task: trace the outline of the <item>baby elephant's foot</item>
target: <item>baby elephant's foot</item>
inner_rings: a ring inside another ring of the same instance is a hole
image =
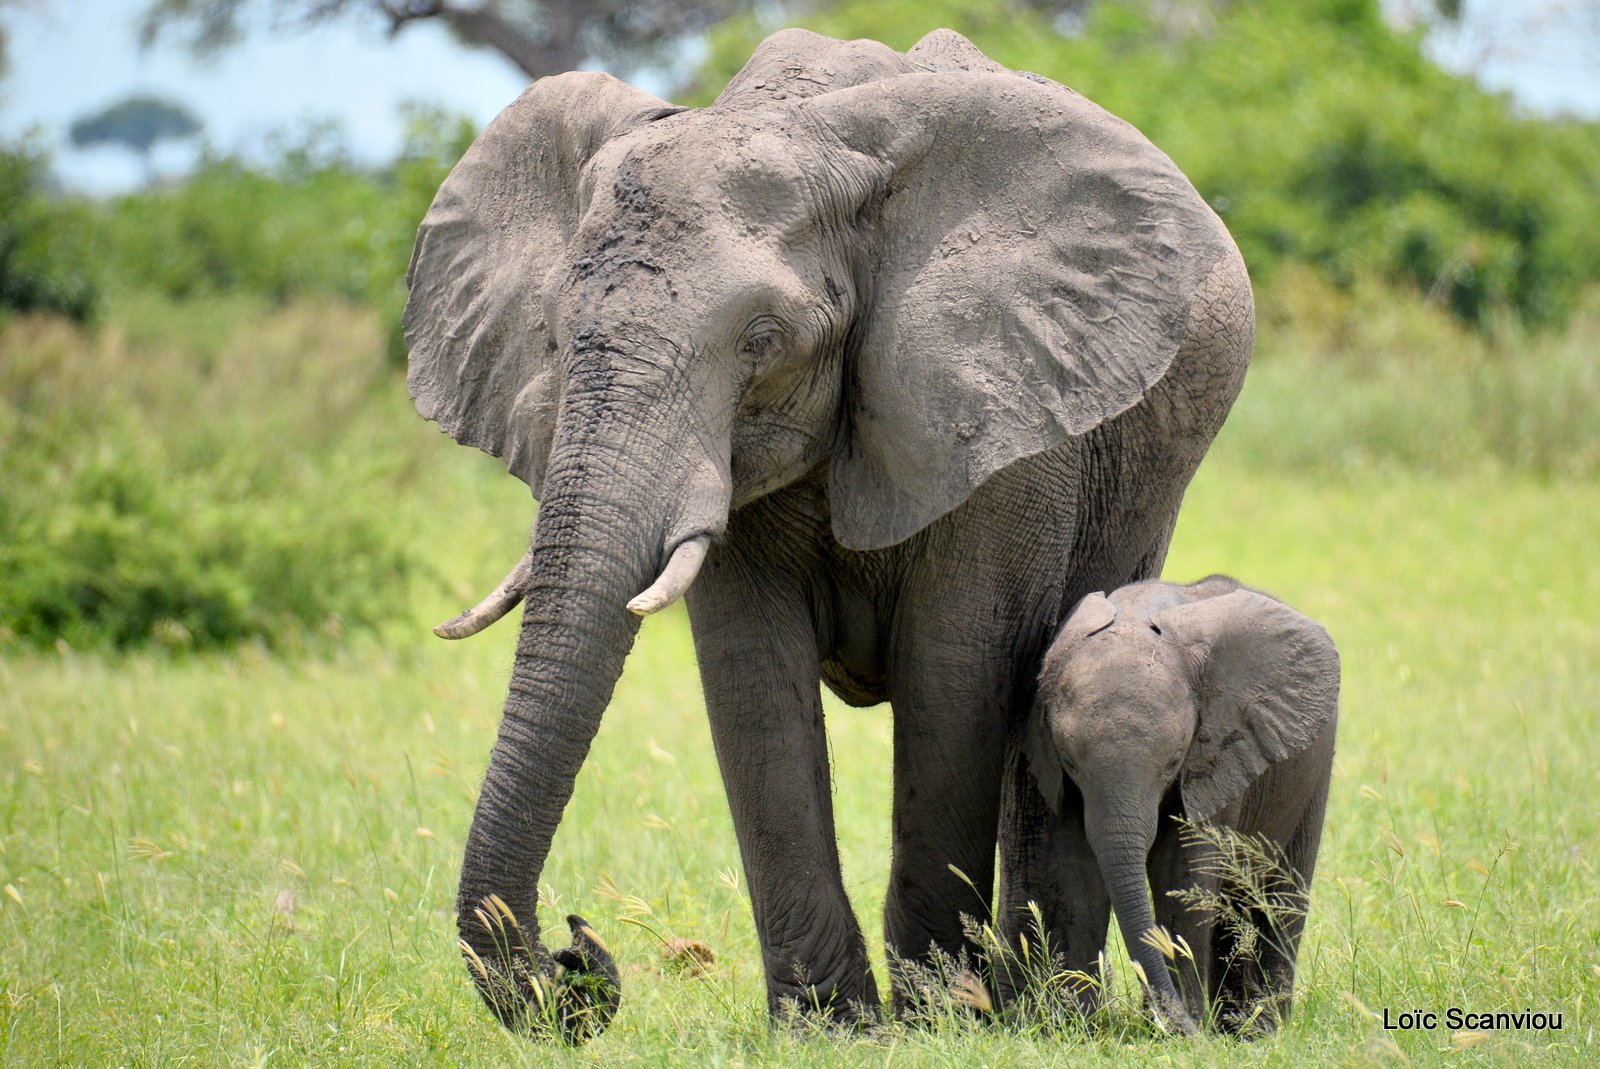
[[[1165,997],[1151,999],[1150,1005],[1159,1026],[1169,1034],[1183,1036],[1193,1036],[1200,1033],[1199,1027],[1182,1003]]]

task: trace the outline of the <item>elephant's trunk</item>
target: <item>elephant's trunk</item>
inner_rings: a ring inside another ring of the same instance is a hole
[[[628,457],[648,432],[622,425],[621,406],[613,396],[565,402],[528,560],[525,608],[504,714],[467,841],[457,905],[462,947],[485,1000],[509,1028],[534,1031],[553,1021],[569,1039],[581,1040],[603,1029],[617,1003],[615,969],[603,947],[579,918],[570,918],[576,939],[573,947],[552,955],[539,940],[537,886],[557,827],[640,624],[627,602],[658,578],[667,541],[687,523],[707,524],[706,500],[717,493],[694,493],[693,478],[663,491],[659,472]],[[556,983],[557,964],[568,970]]]
[[[1198,1028],[1186,1009],[1173,981],[1170,969],[1172,963],[1159,944],[1147,876],[1147,863],[1154,832],[1153,821],[1132,831],[1109,832],[1095,825],[1103,823],[1090,814],[1089,819],[1089,837],[1100,866],[1125,945],[1141,969],[1156,1012],[1169,1030],[1186,1035],[1196,1034]]]

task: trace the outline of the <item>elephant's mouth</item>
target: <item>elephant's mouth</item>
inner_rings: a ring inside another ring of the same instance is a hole
[[[492,625],[525,599],[532,581],[533,550],[531,546],[497,587],[476,605],[433,629],[435,634],[445,639],[460,639],[472,636]],[[681,541],[672,549],[669,559],[654,583],[627,603],[628,610],[641,618],[656,613],[681,598],[694,581],[704,560],[711,538],[710,533],[701,533]]]

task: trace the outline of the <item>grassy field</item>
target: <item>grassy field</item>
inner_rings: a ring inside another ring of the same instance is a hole
[[[1600,785],[1600,570],[1594,545],[1600,502],[1593,479],[1518,474],[1486,460],[1431,474],[1361,458],[1321,467],[1271,462],[1273,411],[1309,401],[1308,379],[1288,360],[1258,367],[1230,427],[1191,491],[1167,572],[1181,579],[1224,570],[1280,594],[1330,627],[1346,665],[1339,756],[1293,1022],[1281,1037],[1256,1043],[1142,1038],[1125,994],[1115,1012],[1126,1025],[1099,1036],[996,1030],[953,1016],[938,1026],[849,1040],[799,1037],[767,1025],[758,954],[681,608],[647,623],[584,772],[544,875],[547,927],[569,910],[584,913],[610,942],[625,970],[625,1009],[605,1036],[577,1052],[531,1045],[504,1034],[479,1004],[454,947],[453,891],[462,844],[508,676],[513,625],[460,645],[437,642],[425,631],[491,583],[517,554],[530,512],[525,495],[489,461],[453,446],[413,417],[403,496],[428,507],[407,519],[424,548],[407,620],[293,657],[252,644],[225,654],[0,650],[0,1065],[823,1065],[1595,1064],[1600,1054],[1592,1032],[1600,986],[1600,812],[1592,800]],[[869,936],[879,929],[888,858],[889,712],[829,706],[842,855],[852,896]],[[1561,1032],[1385,1032],[1375,1014],[1451,1008],[1561,1012]],[[718,956],[709,977],[683,977],[662,962],[662,939],[701,938]],[[399,386],[376,403],[406,419]]]

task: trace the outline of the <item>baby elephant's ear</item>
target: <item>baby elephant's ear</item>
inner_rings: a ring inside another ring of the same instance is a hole
[[[1069,616],[1062,630],[1063,637],[1074,639],[1085,638],[1105,629],[1115,622],[1117,611],[1115,606],[1103,592],[1094,592],[1082,598]]]
[[[1082,598],[1062,625],[1048,648],[1042,661],[1039,682],[1041,695],[1051,689],[1061,670],[1063,660],[1077,643],[1104,630],[1116,621],[1117,607],[1101,592],[1094,592]]]
[[[1198,725],[1182,769],[1181,790],[1187,815],[1192,819],[1206,818],[1244,793],[1270,766],[1306,749],[1336,720],[1340,670],[1338,654],[1328,633],[1317,623],[1273,599],[1246,589],[1165,610],[1151,617],[1160,632],[1187,649],[1198,665]]]
[[[1065,773],[1050,725],[1047,704],[1041,699],[1034,702],[1023,731],[1021,745],[1030,777],[1052,813],[1059,813],[1062,801]]]
[[[1084,597],[1069,615],[1046,654],[1039,678],[1039,696],[1031,712],[1022,743],[1030,772],[1042,796],[1053,812],[1059,811],[1065,774],[1049,719],[1050,695],[1056,686],[1063,659],[1074,644],[1109,627],[1116,620],[1116,607],[1103,592],[1094,592]]]

